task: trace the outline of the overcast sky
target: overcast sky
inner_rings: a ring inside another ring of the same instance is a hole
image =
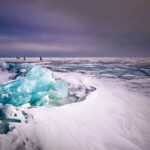
[[[0,56],[75,56],[150,56],[150,0],[0,0]]]

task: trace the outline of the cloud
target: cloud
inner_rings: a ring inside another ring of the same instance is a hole
[[[7,44],[3,43],[0,44],[0,50],[4,50],[3,51],[7,50],[11,50],[26,51],[55,51],[62,52],[75,51],[76,49],[70,46],[59,45],[43,44],[34,43],[26,42],[21,42],[17,43],[11,43]]]
[[[125,56],[135,55],[143,53],[143,55],[149,55],[150,51],[150,21],[149,17],[150,11],[150,0],[113,0],[114,1],[106,0],[78,0],[74,1],[66,0],[15,0],[0,0],[0,55],[6,51],[14,51],[19,53],[25,50],[29,53],[29,51],[39,52],[41,50],[47,52],[57,51],[58,53],[62,52],[69,53],[66,55],[74,56],[75,54],[82,55],[100,56],[103,55],[110,56],[127,55]]]

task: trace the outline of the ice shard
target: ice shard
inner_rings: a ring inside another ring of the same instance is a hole
[[[0,134],[6,134],[10,131],[9,127],[9,123],[3,122],[4,123],[0,123]]]
[[[1,86],[0,87],[0,103],[5,104],[11,104],[15,106],[19,106],[29,103],[33,106],[45,106],[53,104],[56,105],[62,104],[66,98],[68,93],[68,89],[66,84],[61,80],[57,80],[52,77],[52,75],[51,71],[45,68],[38,66],[33,66],[32,68],[25,76],[8,83],[4,84]]]

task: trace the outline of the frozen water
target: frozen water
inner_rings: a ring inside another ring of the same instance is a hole
[[[0,87],[0,97],[0,103],[7,104],[11,104],[15,106],[19,106],[29,103],[34,106],[44,106],[52,104],[54,104],[58,105],[64,102],[63,100],[67,97],[68,91],[67,86],[63,81],[59,80],[55,80],[52,76],[51,71],[45,68],[38,66],[34,66],[25,76],[8,83],[4,84],[1,86]]]
[[[0,62],[0,69],[3,71],[15,71],[13,70],[17,71],[23,69],[29,70],[34,66],[30,64],[31,65],[25,64],[16,64],[10,63]]]
[[[10,131],[9,127],[9,124],[7,123],[0,123],[0,134],[6,134]]]
[[[52,79],[56,82],[56,79],[63,79],[68,87],[68,95],[65,100],[61,99],[60,102],[73,101],[73,103],[75,98],[79,102],[83,97],[85,101],[74,104],[64,105],[60,107],[25,107],[25,105],[17,108],[11,105],[2,104],[2,114],[5,116],[0,121],[14,121],[9,123],[9,128],[8,124],[1,124],[1,133],[6,133],[8,134],[4,135],[0,134],[0,150],[16,150],[20,149],[29,150],[35,150],[39,149],[43,150],[47,150],[51,149],[56,150],[69,150],[67,149],[76,150],[150,150],[150,108],[149,110],[150,102],[149,100],[150,96],[150,58],[69,58],[43,58],[43,62],[39,62],[37,58],[27,58],[25,61],[13,59],[5,58],[2,60],[11,63],[12,68],[9,66],[6,70],[8,64],[3,64],[3,68],[0,72],[0,80],[9,81],[7,73],[19,75],[13,79],[17,81],[28,79],[33,80],[38,77],[40,82],[42,75],[39,75],[41,70],[37,68],[36,74],[29,75],[33,73],[27,69],[25,63],[37,64],[44,67],[53,71]],[[20,119],[22,123],[16,123],[13,119]],[[8,128],[13,129],[10,133]],[[34,66],[31,67],[33,70]],[[91,90],[92,92],[88,94]]]

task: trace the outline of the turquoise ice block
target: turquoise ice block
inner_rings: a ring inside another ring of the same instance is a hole
[[[57,104],[62,103],[63,100],[67,97],[68,91],[67,85],[62,81],[58,80],[55,80],[52,76],[51,71],[45,68],[38,66],[33,66],[31,70],[23,77],[19,79],[14,80],[14,81],[4,84],[1,86],[0,87],[0,103],[7,104],[11,104],[15,106],[19,106],[29,103],[34,106],[43,106],[53,104]]]

